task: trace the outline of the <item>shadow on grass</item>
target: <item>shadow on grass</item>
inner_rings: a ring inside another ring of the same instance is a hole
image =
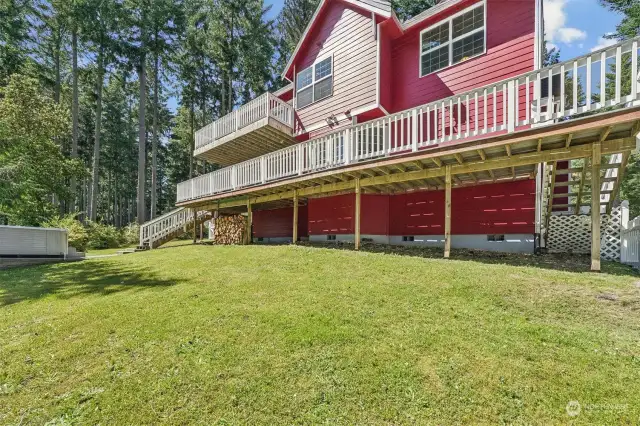
[[[107,295],[125,291],[139,290],[147,288],[167,287],[179,283],[179,280],[168,280],[157,277],[153,272],[140,268],[136,268],[119,263],[88,261],[66,263],[11,269],[0,271],[0,307],[20,302],[24,300],[36,299],[53,294],[62,298],[93,294]]]
[[[520,266],[581,273],[590,272],[590,256],[573,254],[549,254],[541,255],[508,253],[461,249],[453,249],[449,258],[455,260],[470,261],[489,264],[501,264],[513,266]],[[411,246],[397,246],[369,243],[362,243],[360,251],[414,257],[434,259],[443,259],[443,248],[438,248]],[[628,276],[640,276],[640,272],[629,266],[614,262],[602,261],[602,272],[613,275]],[[342,250],[354,250],[352,243],[313,243],[305,242],[300,244],[307,247]]]

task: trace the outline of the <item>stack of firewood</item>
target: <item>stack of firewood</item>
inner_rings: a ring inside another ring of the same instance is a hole
[[[244,244],[247,224],[246,218],[241,215],[235,215],[233,216],[219,216],[215,221],[214,244],[229,245]]]

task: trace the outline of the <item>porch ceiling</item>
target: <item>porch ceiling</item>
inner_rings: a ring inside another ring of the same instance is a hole
[[[474,140],[462,143],[454,141],[429,149],[405,155],[359,163],[338,169],[288,179],[261,186],[184,202],[178,205],[203,209],[219,209],[246,206],[247,202],[254,204],[270,203],[292,199],[295,190],[300,198],[307,198],[353,192],[356,179],[360,179],[360,183],[363,193],[397,193],[425,190],[444,189],[445,183],[446,165],[451,167],[454,187],[484,184],[519,179],[532,179],[535,175],[537,163],[551,162],[590,157],[594,143],[601,142],[602,155],[631,152],[636,146],[636,136],[640,130],[640,108],[629,108],[511,134]]]
[[[196,150],[194,154],[195,157],[224,167],[240,163],[289,146],[297,142],[293,135],[293,130],[289,127],[272,118],[268,117],[240,129],[210,144]]]

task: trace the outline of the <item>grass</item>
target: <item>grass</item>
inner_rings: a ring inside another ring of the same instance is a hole
[[[116,254],[121,251],[132,248],[136,248],[136,245],[130,245],[121,247],[117,248],[97,249],[87,249],[86,254],[88,256],[97,256],[112,255]]]
[[[336,250],[314,247],[221,247],[180,245],[143,253],[64,264],[0,271],[0,424],[84,423],[123,424],[178,423],[224,424],[377,423],[479,423],[638,423],[640,412],[640,277],[627,268],[606,264],[602,275],[558,270],[585,270],[586,259],[516,256],[485,256],[459,252],[454,260],[431,259],[429,252],[408,249],[397,254]],[[566,415],[567,402],[579,400],[582,410],[577,418]]]

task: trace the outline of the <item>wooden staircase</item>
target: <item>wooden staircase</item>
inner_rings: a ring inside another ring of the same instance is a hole
[[[194,221],[194,210],[186,208],[179,208],[143,224],[140,229],[140,243],[138,248],[146,250],[156,248],[180,236],[193,230],[194,225],[197,226],[211,219],[211,211],[199,211]]]
[[[551,214],[558,212],[571,213],[577,215],[583,214],[588,215],[591,209],[591,159],[585,158],[582,165],[572,167],[571,161],[562,165],[558,162],[547,163],[548,174],[546,177],[548,188],[546,195],[546,219],[547,223]],[[600,169],[601,196],[600,203],[602,213],[610,214],[618,194],[630,152],[611,154],[608,158],[604,157]]]

